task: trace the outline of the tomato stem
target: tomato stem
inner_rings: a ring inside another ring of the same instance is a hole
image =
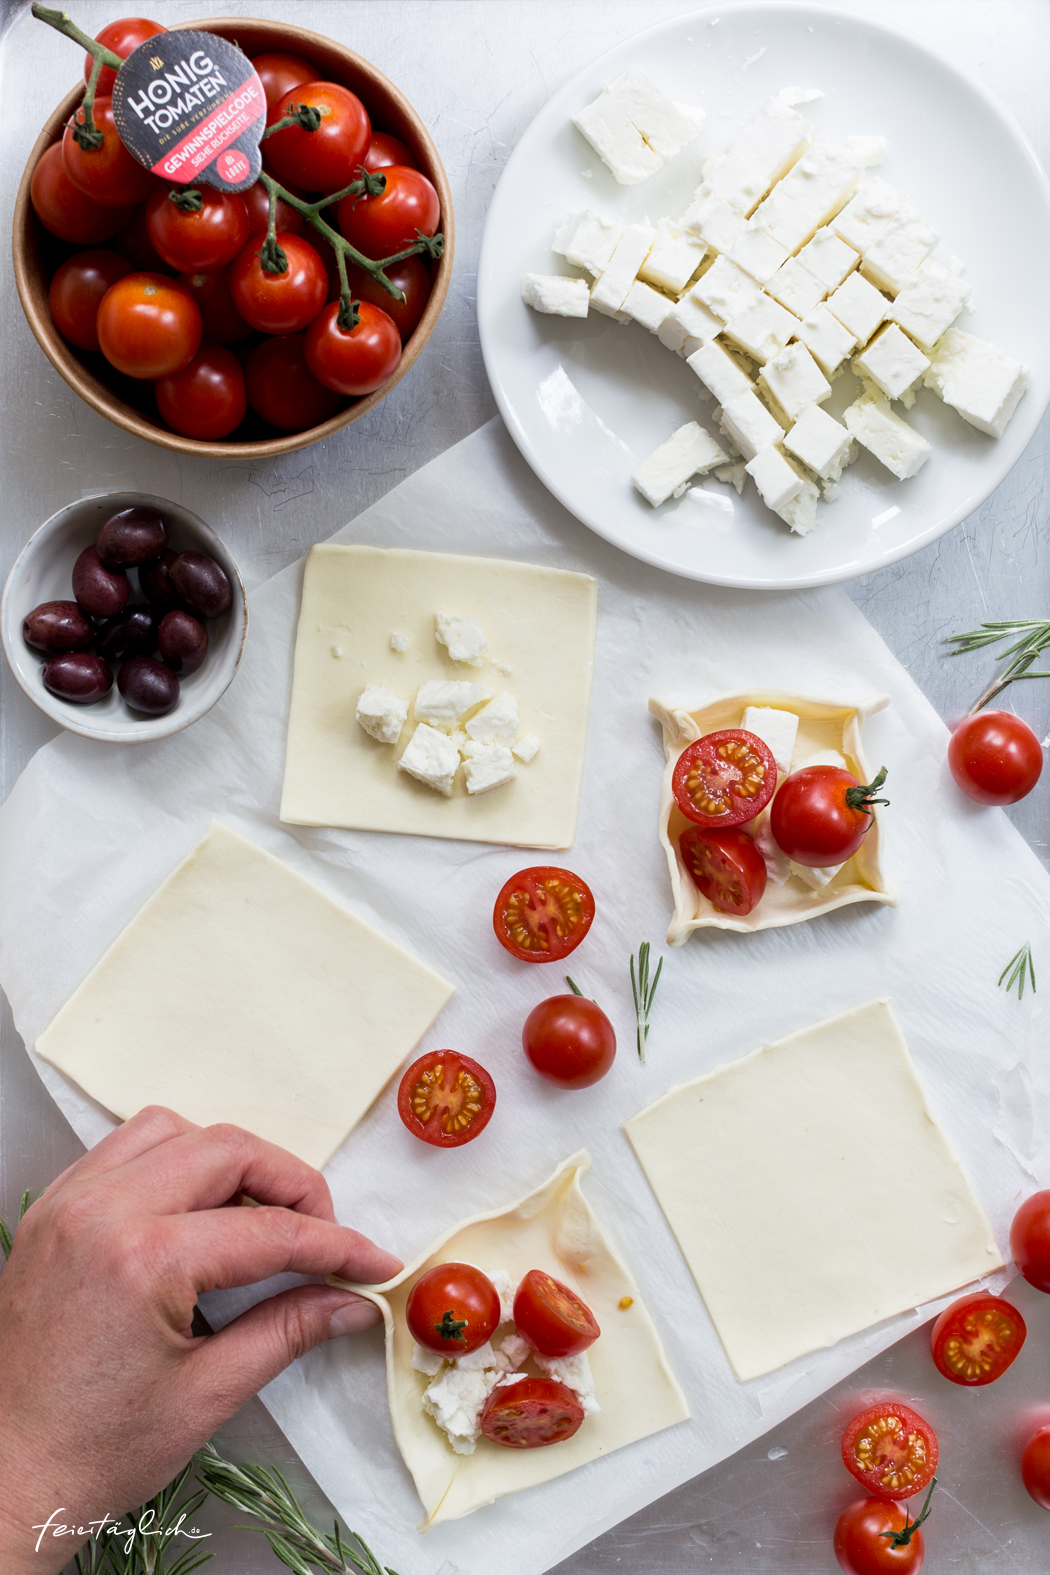
[[[906,1506],[906,1517],[905,1526],[899,1531],[887,1531],[878,1534],[889,1540],[890,1546],[895,1548],[909,1545],[915,1533],[927,1518],[930,1512],[932,1496],[937,1483],[937,1478],[933,1477],[920,1514],[916,1520],[911,1521],[910,1514]]]
[[[890,800],[874,796],[884,784],[887,774],[887,768],[883,767],[870,784],[853,786],[846,789],[845,798],[847,805],[851,808],[860,809],[871,815],[875,804],[889,805]]]
[[[103,65],[100,55],[93,58],[93,64],[80,110],[74,113],[72,125],[72,134],[79,147],[86,151],[96,151],[104,145],[105,136],[96,126],[93,115],[93,107],[96,89]],[[83,120],[78,120],[77,115],[82,112]]]
[[[54,10],[40,4],[35,0],[30,10],[35,19],[40,20],[71,39],[92,55],[99,68],[106,67],[118,71],[123,63],[122,58],[84,33],[72,20],[67,12]]]
[[[469,1320],[455,1320],[453,1309],[447,1309],[443,1315],[441,1322],[433,1327],[442,1338],[461,1341],[464,1339],[463,1330],[467,1328]]]
[[[203,199],[199,189],[192,187],[171,187],[168,193],[168,198],[181,213],[194,213],[201,212],[203,208]]]

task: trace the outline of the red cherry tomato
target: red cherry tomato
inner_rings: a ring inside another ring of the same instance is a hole
[[[52,279],[49,291],[49,308],[52,319],[62,335],[79,349],[97,352],[100,348],[96,326],[98,305],[106,292],[118,279],[133,271],[130,263],[113,251],[100,249],[77,252],[60,266]]]
[[[551,997],[538,1004],[527,1017],[522,1031],[522,1043],[526,1057],[541,1077],[561,1088],[576,1089],[591,1086],[605,1076],[612,1066],[616,1048],[615,1032],[606,1014],[591,1000],[571,994]]]
[[[322,118],[318,131],[310,132],[295,124],[267,137],[264,146],[267,159],[278,179],[285,185],[295,184],[311,191],[335,192],[355,181],[371,140],[371,129],[368,115],[361,101],[349,90],[335,83],[314,81],[285,95],[279,107],[280,115],[294,112],[301,103],[317,108]]]
[[[305,83],[317,81],[317,68],[300,56],[282,52],[269,52],[253,58],[251,62],[262,84],[267,104],[267,124],[280,117],[282,100],[295,88]]]
[[[757,816],[773,796],[777,778],[776,762],[768,746],[756,735],[741,728],[710,733],[688,746],[679,757],[673,773],[672,790],[678,806],[688,819],[702,826],[736,826]]]
[[[253,350],[244,367],[248,404],[263,420],[280,430],[298,432],[317,426],[330,419],[342,405],[341,398],[318,382],[309,371],[304,356],[305,335],[299,334],[267,339]]]
[[[134,209],[128,221],[113,239],[113,247],[130,260],[138,271],[167,272],[169,267],[160,256],[150,238],[146,223],[146,203],[140,203]]]
[[[94,37],[96,41],[124,59],[149,38],[157,35],[165,30],[162,25],[144,18],[124,18],[108,24]],[[96,89],[98,95],[111,95],[117,74],[112,68],[102,67]],[[89,79],[94,62],[91,53],[86,53],[84,65],[85,82]]]
[[[1019,1311],[1008,1302],[987,1292],[976,1292],[958,1299],[942,1312],[934,1324],[931,1334],[931,1349],[934,1363],[943,1376],[958,1385],[981,1386],[995,1381],[1010,1367],[1024,1344],[1027,1333],[1025,1322]]]
[[[249,238],[248,213],[240,194],[220,192],[202,183],[198,188],[202,204],[199,211],[182,211],[172,198],[183,194],[186,188],[160,186],[148,203],[146,219],[147,229],[153,245],[167,264],[178,271],[204,272],[226,266],[241,252]]]
[[[886,775],[883,770],[870,785],[862,785],[854,775],[839,767],[817,765],[797,770],[782,784],[773,801],[770,818],[770,829],[777,844],[787,856],[808,867],[826,867],[843,863],[857,852],[873,822],[873,813],[867,806],[884,801],[875,797]]]
[[[750,836],[736,827],[707,829],[691,825],[682,834],[679,841],[681,859],[701,894],[721,911],[740,917],[749,914],[763,896],[767,881],[767,871],[764,859]]]
[[[175,431],[187,437],[202,440],[217,440],[229,435],[243,420],[247,409],[244,375],[236,356],[229,350],[217,344],[202,344],[196,356],[180,371],[155,383],[155,393],[159,411],[164,421]]]
[[[391,133],[373,131],[370,146],[362,161],[365,168],[371,172],[395,165],[411,168],[416,167],[416,162],[406,144]]]
[[[963,720],[951,735],[948,748],[949,767],[956,783],[970,798],[981,804],[1003,806],[1018,802],[1032,791],[1040,777],[1043,765],[1043,752],[1037,736],[1024,721],[1010,713],[1002,711],[982,711]]]
[[[281,335],[297,333],[311,323],[324,305],[327,293],[327,275],[317,251],[300,237],[285,232],[277,234],[277,241],[288,259],[285,273],[269,273],[262,269],[260,241],[254,236],[230,268],[230,289],[236,309],[251,326],[267,333]]]
[[[1043,1426],[1029,1440],[1022,1454],[1021,1469],[1023,1483],[1031,1498],[1042,1508],[1050,1510],[1050,1426]]]
[[[835,1528],[833,1546],[838,1563],[846,1575],[917,1575],[924,1561],[924,1542],[922,1533],[907,1513],[896,1504],[875,1498],[855,1500],[840,1516]]]
[[[466,1355],[488,1341],[500,1323],[501,1307],[498,1292],[483,1271],[470,1264],[446,1261],[427,1271],[413,1285],[406,1304],[406,1320],[410,1331],[418,1344],[449,1357]]]
[[[490,1121],[496,1102],[495,1084],[489,1074],[477,1061],[445,1049],[429,1052],[412,1064],[403,1075],[398,1089],[398,1112],[406,1128],[427,1144],[443,1148],[459,1147],[480,1135]]]
[[[359,320],[354,328],[346,331],[338,326],[339,302],[333,302],[323,307],[307,331],[305,347],[306,361],[313,375],[326,386],[344,395],[361,396],[370,393],[387,382],[397,368],[401,357],[401,339],[390,315],[365,300],[355,304]]]
[[[1035,1193],[1023,1202],[1015,1214],[1011,1225],[1010,1236],[1011,1253],[1017,1267],[1025,1279],[1036,1288],[1044,1292],[1050,1292],[1050,1189]]]
[[[586,883],[570,871],[561,868],[541,866],[524,869],[508,879],[497,897],[493,915],[493,925],[497,939],[511,955],[521,960],[538,963],[561,960],[577,947],[589,930],[595,911],[594,897]]]
[[[222,345],[233,343],[247,336],[253,330],[236,309],[230,291],[228,269],[218,269],[210,272],[182,272],[177,277],[178,281],[190,294],[196,302],[201,313],[204,341]]]
[[[911,1408],[895,1402],[887,1402],[869,1408],[852,1419],[845,1430],[842,1443],[842,1460],[848,1471],[875,1497],[890,1501],[903,1500],[927,1488],[936,1471],[938,1456],[937,1440],[932,1428]]]
[[[62,146],[63,161],[69,178],[78,189],[101,205],[111,207],[126,207],[147,199],[157,184],[157,178],[127,150],[117,131],[110,98],[96,97],[93,110],[94,125],[103,135],[102,147],[83,149],[74,138],[74,125],[83,123],[83,109],[78,109],[64,131]]]
[[[420,258],[413,256],[391,265],[384,270],[387,277],[401,290],[405,297],[403,302],[396,301],[386,289],[361,267],[351,263],[347,264],[347,278],[352,297],[356,300],[365,300],[378,307],[388,314],[398,329],[402,342],[406,342],[418,324],[425,310],[432,286],[431,278]],[[338,285],[334,293],[338,296]]]
[[[269,221],[269,194],[262,182],[260,180],[240,194],[247,208],[249,224],[249,235],[266,234]],[[303,234],[306,228],[307,221],[297,210],[282,200],[277,199],[276,226],[279,232]],[[291,194],[302,198],[303,193],[294,190]]]
[[[516,1449],[537,1448],[564,1441],[576,1434],[584,1419],[584,1412],[573,1392],[564,1384],[553,1379],[523,1378],[516,1383],[500,1386],[490,1395],[480,1420],[481,1433],[493,1443]]]
[[[45,150],[34,169],[30,189],[31,202],[37,217],[46,229],[63,240],[80,245],[95,245],[114,236],[127,222],[131,215],[131,207],[101,206],[83,193],[70,180],[63,159],[61,143],[55,143]]]
[[[519,1333],[534,1350],[547,1357],[566,1358],[585,1351],[600,1335],[600,1328],[589,1307],[567,1286],[543,1271],[534,1269],[526,1273],[517,1290],[513,1306],[514,1321]]]
[[[131,273],[113,284],[100,302],[96,321],[100,348],[112,365],[132,378],[155,380],[179,371],[192,360],[200,344],[202,330],[200,313],[189,293],[167,276],[145,273]]]
[[[394,254],[415,242],[419,232],[430,237],[437,231],[440,220],[440,202],[435,188],[425,175],[412,167],[390,166],[379,171],[386,181],[385,191],[376,197],[363,193],[344,197],[336,206],[338,228],[351,245],[366,256],[377,260]]]

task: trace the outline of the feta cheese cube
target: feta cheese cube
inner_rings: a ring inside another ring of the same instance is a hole
[[[808,405],[822,402],[831,396],[832,389],[816,362],[804,344],[796,342],[791,344],[766,362],[758,380],[760,388],[768,397],[776,415],[782,412],[786,418],[785,425],[790,426]]]
[[[633,284],[655,238],[655,229],[645,221],[626,226],[605,270],[599,276],[591,290],[591,304],[606,315],[613,315],[621,310],[625,298]]]
[[[790,866],[791,874],[800,879],[814,891],[822,891],[827,887],[844,866],[840,864],[826,867],[814,867],[801,865],[792,860]]]
[[[394,652],[403,653],[407,650],[408,644],[407,636],[402,633],[396,632],[392,632],[390,636],[390,647]]]
[[[683,358],[687,357],[700,347],[705,341],[689,333],[684,325],[673,310],[664,320],[657,331],[657,337],[660,343]],[[718,324],[718,330],[722,325]]]
[[[856,440],[901,480],[914,476],[932,453],[931,444],[893,412],[888,402],[874,393],[866,392],[844,411],[843,422]]]
[[[766,866],[768,882],[776,886],[782,886],[790,875],[790,861],[779,847],[772,835],[770,823],[770,813],[768,807],[749,826],[755,846],[761,854]]]
[[[746,222],[742,214],[714,192],[704,183],[697,189],[692,202],[679,222],[682,228],[696,235],[715,251],[721,253],[728,252],[744,229]]]
[[[469,739],[481,744],[509,744],[518,733],[519,723],[516,701],[509,692],[503,691],[479,711],[464,727]]]
[[[857,342],[856,335],[852,333],[830,312],[825,304],[820,304],[802,319],[796,332],[796,338],[807,346],[814,358],[828,377],[833,375]]]
[[[926,259],[897,295],[887,315],[909,334],[923,350],[929,352],[954,321],[969,298],[969,287],[950,269],[945,267],[931,257]]]
[[[883,136],[849,135],[846,140],[849,151],[863,168],[876,168],[884,162],[888,151],[888,140]]]
[[[883,179],[875,177],[866,181],[852,199],[830,223],[831,230],[857,252],[862,253],[876,241],[902,206],[903,200],[898,192]]]
[[[715,341],[711,341],[689,357],[687,363],[719,404],[724,405],[739,395],[754,390],[751,381],[722,346]]]
[[[711,310],[722,325],[760,295],[760,288],[754,279],[726,256],[719,256],[694,287],[691,294]]]
[[[656,334],[664,319],[674,307],[674,303],[665,295],[637,279],[628,292],[622,304],[622,311],[629,317],[644,327],[651,333]]]
[[[761,284],[765,284],[788,258],[787,249],[763,230],[749,224],[740,235],[727,255],[729,260]]]
[[[665,161],[646,141],[631,119],[625,104],[618,96],[606,89],[589,105],[573,116],[573,123],[598,154],[619,184],[633,185],[655,173]]]
[[[515,779],[516,772],[510,748],[502,744],[485,748],[464,763],[464,777],[468,795],[473,796],[504,785]]]
[[[536,734],[525,734],[512,744],[512,753],[524,763],[530,762],[536,754],[540,746],[540,740]]]
[[[860,260],[859,253],[845,243],[827,226],[817,231],[813,238],[799,253],[798,259],[823,285],[826,293],[835,289],[858,264]]]
[[[632,483],[653,507],[658,507],[672,496],[681,496],[694,474],[706,472],[718,464],[726,462],[727,456],[710,434],[696,422],[690,422],[676,431],[669,439],[644,460],[631,477]]]
[[[938,243],[940,236],[910,203],[905,203],[874,242],[863,253],[861,271],[876,286],[895,296],[913,276],[921,264]]]
[[[419,687],[413,707],[415,718],[436,728],[451,728],[460,717],[483,701],[491,697],[492,691],[472,682],[451,680],[429,680]]]
[[[478,667],[483,666],[483,659],[489,648],[488,641],[473,617],[461,618],[438,612],[436,616],[436,640],[445,646],[452,661]]]
[[[861,345],[865,344],[885,317],[890,303],[879,290],[857,271],[850,274],[842,285],[830,295],[826,303],[829,310],[849,331]]]
[[[782,178],[809,146],[812,140],[811,129],[803,117],[786,103],[771,100],[762,112],[740,130],[729,145],[727,151],[749,166],[767,182],[767,188]]]
[[[918,382],[931,363],[909,337],[893,322],[883,327],[854,361],[853,367],[858,374],[873,381],[881,391],[891,399],[899,399]]]
[[[727,336],[741,346],[751,358],[762,363],[783,349],[795,334],[799,325],[799,319],[766,295],[760,295],[736,313],[726,325],[725,332]]]
[[[460,765],[459,751],[448,736],[421,721],[397,764],[399,769],[409,774],[443,796],[451,796],[454,776]]]
[[[799,258],[793,257],[788,259],[765,286],[766,292],[797,317],[802,318],[824,298],[826,291],[824,284],[812,274]]]
[[[779,515],[789,526],[794,533],[802,535],[807,534],[814,528],[816,521],[816,506],[819,496],[818,488],[806,478],[800,494],[779,511]]]
[[[710,311],[698,294],[698,287],[694,287],[673,306],[669,314],[689,338],[695,342],[687,353],[716,337],[722,330],[723,325],[721,319]]]
[[[705,185],[708,190],[726,202],[738,212],[747,217],[766,194],[769,183],[735,155],[728,153],[714,161],[709,171],[705,169]]]
[[[925,384],[956,410],[968,423],[991,436],[1000,437],[1030,382],[1031,371],[987,341],[950,327],[932,352],[931,366],[925,376]]]
[[[392,692],[379,685],[368,684],[362,692],[356,706],[355,719],[367,734],[379,742],[392,745],[397,742],[408,715],[408,707]]]
[[[607,90],[624,108],[630,120],[647,143],[663,162],[674,156],[699,134],[706,117],[705,111],[700,107],[677,104],[639,67],[633,65],[608,85]]]
[[[723,405],[720,420],[720,428],[732,441],[745,460],[750,461],[762,450],[779,442],[783,436],[782,428],[754,392],[748,391]]]
[[[623,225],[606,220],[591,209],[567,215],[552,241],[552,250],[565,257],[570,264],[585,269],[596,277],[607,267],[616,246],[623,234]]]
[[[686,232],[668,219],[661,219],[657,226],[656,238],[648,255],[639,270],[639,278],[653,286],[677,295],[683,291],[707,253],[707,245],[697,237]]]
[[[860,179],[861,165],[848,150],[823,139],[818,139],[796,163],[780,184],[779,190],[802,208],[814,221],[814,228],[824,224],[838,212],[855,190]]]
[[[794,713],[771,707],[748,706],[745,710],[741,724],[742,729],[755,734],[767,745],[774,757],[779,771],[789,773],[800,718]]]
[[[853,453],[853,441],[848,430],[816,404],[810,404],[802,412],[783,440],[784,447],[792,453],[806,466],[823,480],[833,483],[839,480]]]
[[[843,754],[833,749],[815,751],[805,756],[799,754],[797,758],[793,757],[791,769],[793,773],[813,766],[830,766],[845,770],[850,768]]]
[[[804,478],[776,446],[770,446],[759,451],[746,465],[746,472],[751,475],[766,506],[779,515],[803,490]]]
[[[820,219],[796,201],[778,185],[755,211],[753,222],[777,240],[791,254],[797,252],[804,243],[810,239],[820,223]]]

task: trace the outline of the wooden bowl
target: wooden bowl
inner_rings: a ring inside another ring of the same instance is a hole
[[[39,223],[30,200],[31,175],[44,151],[61,137],[66,124],[84,94],[82,81],[65,97],[47,121],[27,162],[15,203],[13,226],[13,261],[18,292],[29,324],[45,354],[74,391],[104,416],[138,437],[179,452],[223,458],[264,458],[300,449],[334,434],[372,409],[407,373],[429,339],[444,304],[450,282],[454,249],[454,219],[449,185],[439,154],[426,126],[403,94],[368,61],[329,38],[296,26],[238,17],[183,23],[178,27],[215,33],[238,44],[249,57],[275,50],[303,56],[318,66],[319,79],[336,81],[358,94],[378,128],[390,131],[404,142],[439,193],[445,250],[434,266],[432,290],[422,318],[404,346],[397,372],[381,388],[355,401],[326,422],[301,432],[245,440],[200,441],[184,437],[163,426],[155,414],[132,403],[140,389],[151,396],[151,383],[136,386],[112,369],[109,383],[96,374],[97,357],[86,357],[60,335],[51,318],[48,306],[49,281],[59,261],[76,249],[57,240]],[[70,43],[70,77],[81,69],[81,53]]]

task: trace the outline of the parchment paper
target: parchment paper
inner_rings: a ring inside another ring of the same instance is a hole
[[[736,1382],[673,1238],[619,1126],[670,1085],[842,1009],[881,994],[891,996],[932,1105],[992,1221],[1003,1250],[1017,1198],[1050,1175],[1050,1100],[1044,995],[1009,998],[995,984],[1006,959],[1030,937],[1039,970],[1050,918],[1050,880],[1001,812],[972,805],[953,788],[945,762],[946,728],[842,589],[783,595],[733,593],[674,578],[621,555],[582,527],[545,492],[495,421],[417,473],[332,539],[488,554],[586,571],[599,577],[598,651],[578,838],[565,862],[593,886],[599,914],[569,971],[615,1020],[620,1046],[613,1072],[591,1090],[566,1094],[538,1081],[520,1053],[520,1024],[538,999],[565,988],[559,968],[519,965],[496,944],[490,925],[495,891],[529,859],[519,851],[437,840],[281,826],[277,820],[300,566],[285,570],[252,595],[252,633],[239,676],[216,709],[186,732],[151,746],[111,748],[67,734],[39,751],[0,812],[0,975],[26,1043],[31,1043],[137,908],[218,816],[277,854],[457,983],[458,992],[421,1048],[454,1045],[490,1068],[500,1101],[486,1134],[457,1152],[427,1149],[403,1129],[387,1090],[326,1169],[339,1217],[410,1258],[459,1219],[525,1193],[582,1144],[595,1156],[585,1188],[611,1237],[633,1266],[694,1412],[691,1421],[420,1538],[418,1504],[387,1419],[381,1334],[331,1342],[294,1365],[261,1396],[307,1466],[345,1517],[400,1574],[537,1575],[633,1511],[762,1434],[936,1310],[903,1316],[747,1385]],[[886,865],[901,894],[898,909],[856,906],[795,927],[745,936],[709,930],[666,956],[644,1067],[635,1052],[627,958],[647,938],[660,954],[671,901],[656,824],[663,759],[658,726],[645,711],[650,694],[693,707],[714,692],[767,685],[852,701],[885,689],[894,703],[867,725],[866,754],[889,768]],[[96,1142],[113,1120],[39,1060],[40,1075],[85,1142]],[[271,1287],[208,1299],[207,1315],[219,1324]],[[881,1184],[876,1156],[858,1156],[857,1185]]]

